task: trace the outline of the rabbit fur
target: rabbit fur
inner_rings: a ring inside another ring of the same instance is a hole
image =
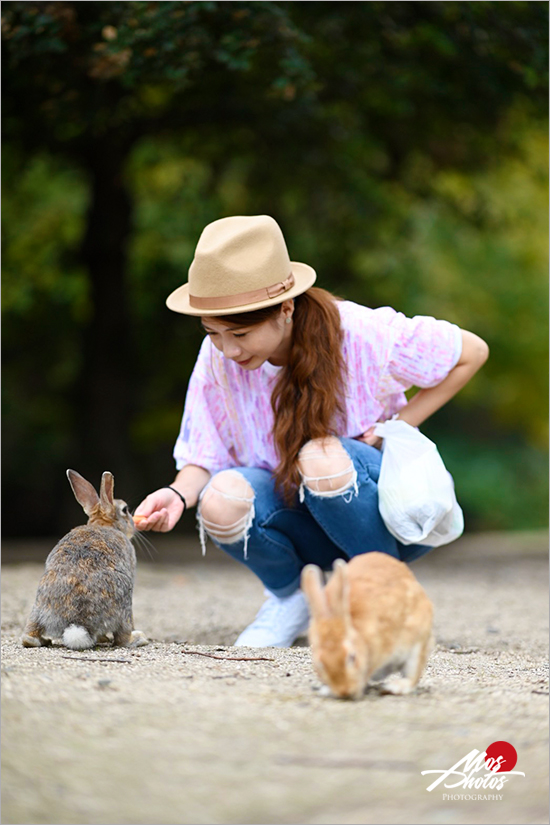
[[[148,643],[143,633],[133,630],[132,599],[136,565],[136,555],[131,540],[135,530],[132,517],[125,502],[114,498],[114,479],[110,472],[103,472],[99,497],[93,486],[77,472],[67,469],[67,475],[75,496],[88,516],[88,523],[73,529],[59,541],[47,557],[44,573],[39,583],[35,601],[21,639],[22,646],[35,647],[50,644],[52,639],[62,639],[65,646],[75,650],[91,648],[99,641],[107,641],[107,634],[112,634],[114,645],[137,647]]]
[[[323,574],[319,567],[309,564],[301,572],[301,586],[309,603],[311,618],[308,634],[312,650],[313,663],[318,675],[335,697],[359,699],[371,679],[379,680],[396,671],[402,671],[404,677],[388,682],[384,687],[385,693],[406,694],[417,685],[433,645],[432,630],[433,609],[431,601],[406,564],[384,553],[370,552],[353,557],[348,563],[341,559],[334,561],[333,573],[327,586],[323,588]]]

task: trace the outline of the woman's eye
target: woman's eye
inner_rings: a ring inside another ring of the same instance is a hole
[[[220,333],[213,331],[203,330],[204,332],[207,336],[212,337],[216,335],[219,335]],[[233,337],[238,338],[243,337],[249,333],[244,332],[246,333],[233,333]]]

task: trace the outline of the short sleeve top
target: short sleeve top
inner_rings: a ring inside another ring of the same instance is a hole
[[[345,401],[347,424],[341,426],[340,436],[357,437],[377,422],[389,419],[408,403],[404,392],[413,386],[428,388],[441,383],[459,360],[462,348],[461,331],[457,325],[428,316],[409,317],[389,307],[372,309],[350,301],[339,301],[338,305],[343,329],[343,355],[347,368],[347,385]],[[174,456],[178,470],[187,464],[199,465],[213,474],[222,470],[242,466],[263,468],[274,471],[279,462],[272,437],[273,421],[271,395],[281,367],[266,362],[253,372],[246,370],[217,350],[207,335],[202,345],[188,387],[180,432],[175,445]]]

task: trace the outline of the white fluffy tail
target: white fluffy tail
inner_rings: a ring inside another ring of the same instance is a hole
[[[63,642],[68,649],[81,650],[90,648],[94,646],[94,643],[87,630],[83,627],[72,624],[63,631]]]

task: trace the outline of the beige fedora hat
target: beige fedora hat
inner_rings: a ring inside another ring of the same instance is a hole
[[[291,262],[282,232],[276,221],[268,215],[254,216],[238,216],[223,218],[207,225],[200,236],[189,272],[189,281],[170,294],[166,301],[168,308],[179,313],[198,316],[212,316],[246,312],[281,303],[306,291],[316,281],[316,272],[307,264]]]

